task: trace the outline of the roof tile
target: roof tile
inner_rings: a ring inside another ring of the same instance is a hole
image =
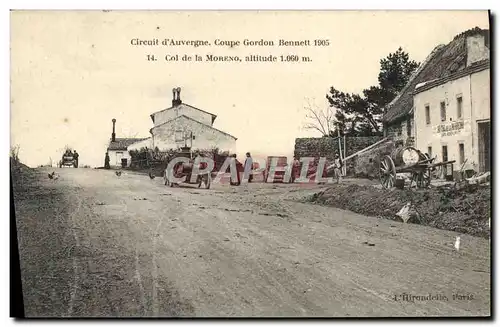
[[[449,76],[465,69],[467,64],[467,53],[466,40],[467,36],[475,35],[480,33],[486,36],[489,36],[489,30],[473,29],[456,36],[450,43],[445,46],[441,45],[435,48],[428,57],[417,70],[414,75],[396,98],[386,107],[386,111],[383,118],[384,122],[388,123],[396,121],[404,117],[411,112],[413,105],[413,92],[418,84]]]
[[[110,149],[111,151],[116,150],[127,150],[128,146],[137,142],[144,140],[148,138],[116,138],[114,143],[110,141],[108,148],[108,152]]]

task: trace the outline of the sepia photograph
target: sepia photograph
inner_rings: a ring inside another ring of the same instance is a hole
[[[339,10],[250,11],[127,10],[10,10],[10,59],[11,315],[21,318],[413,318],[473,317],[492,318],[491,236],[492,194],[491,64],[491,13],[486,10],[397,11]]]

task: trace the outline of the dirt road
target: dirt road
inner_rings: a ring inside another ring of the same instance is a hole
[[[16,212],[26,315],[31,316],[274,316],[357,317],[376,316],[441,316],[490,315],[490,245],[488,240],[421,226],[368,217],[337,209],[302,203],[293,200],[318,190],[319,186],[274,185],[258,183],[239,186],[215,185],[209,190],[186,187],[165,188],[160,177],[153,180],[143,175],[127,174],[117,177],[111,170],[57,169],[61,177],[56,182],[47,178],[47,170],[36,170],[37,183],[27,181],[15,188]],[[461,236],[460,252],[454,249],[455,236]]]

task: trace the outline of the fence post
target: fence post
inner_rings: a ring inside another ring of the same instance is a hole
[[[343,149],[343,158],[347,157],[346,156],[346,137],[344,134],[343,139],[344,146]],[[347,168],[344,162],[343,169],[343,176],[347,176],[346,175]]]
[[[340,131],[338,127],[337,129],[338,140],[339,152],[339,157],[342,161],[342,163],[345,156],[343,155],[341,138],[340,133]],[[342,167],[342,174],[345,175],[344,172],[344,167]]]

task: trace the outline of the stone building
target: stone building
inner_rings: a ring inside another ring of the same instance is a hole
[[[482,172],[490,170],[490,61],[486,59],[470,64],[466,69],[450,76],[430,82],[416,89],[414,94],[416,143],[417,148],[424,150],[432,156],[437,156],[440,161],[455,160],[460,167],[465,161],[465,168]]]

